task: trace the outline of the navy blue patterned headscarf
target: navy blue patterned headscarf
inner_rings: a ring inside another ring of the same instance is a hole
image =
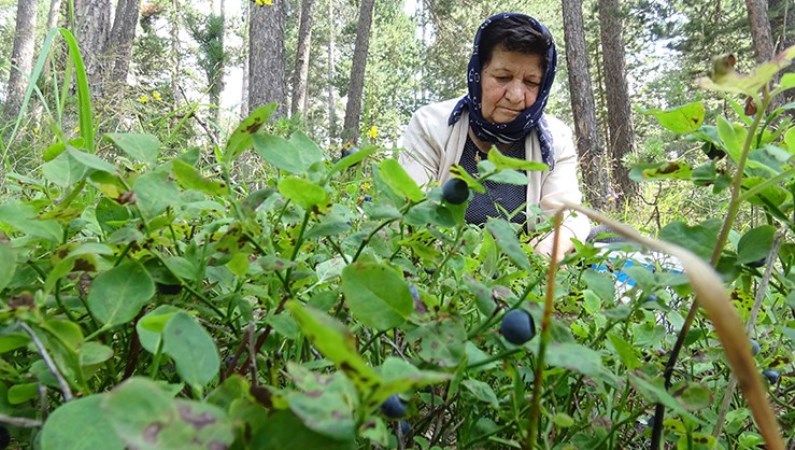
[[[479,28],[475,36],[474,45],[467,72],[468,94],[459,101],[450,115],[449,124],[454,124],[460,117],[464,108],[469,109],[469,125],[479,139],[493,143],[513,143],[521,140],[536,129],[540,145],[543,161],[551,170],[554,166],[551,135],[548,130],[543,114],[555,76],[557,57],[555,45],[550,33],[545,26],[532,17],[517,13],[501,13],[488,18]],[[513,17],[525,18],[539,34],[547,39],[548,50],[544,56],[546,68],[537,98],[534,104],[516,117],[512,122],[499,124],[486,121],[482,115],[481,65],[480,48],[483,30],[496,21],[503,20]]]

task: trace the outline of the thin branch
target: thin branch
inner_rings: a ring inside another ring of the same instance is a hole
[[[51,373],[54,375],[58,382],[62,392],[65,402],[72,400],[73,396],[69,385],[59,371],[56,365],[33,330],[24,322],[19,321],[19,324],[30,336]]]
[[[44,424],[41,420],[26,418],[9,416],[4,414],[0,414],[0,423],[18,427],[29,428],[33,428],[40,427]]]

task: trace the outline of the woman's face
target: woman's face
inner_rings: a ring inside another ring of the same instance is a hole
[[[481,75],[482,103],[482,114],[483,118],[493,123],[508,123],[515,119],[520,113],[534,104],[537,98],[544,73],[542,56],[534,54],[524,54],[505,50],[498,46],[493,50],[491,60],[482,68]]]

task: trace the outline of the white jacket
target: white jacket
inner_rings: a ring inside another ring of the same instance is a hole
[[[435,181],[441,184],[449,179],[451,166],[458,163],[464,150],[469,128],[468,112],[465,108],[457,123],[448,126],[449,116],[459,99],[452,99],[422,107],[413,114],[403,138],[402,146],[406,149],[400,153],[399,160],[405,170],[420,186]],[[560,120],[544,114],[552,140],[555,165],[552,171],[528,171],[527,197],[527,218],[533,217],[530,207],[537,205],[548,214],[554,213],[559,200],[565,200],[579,204],[582,200],[582,194],[579,188],[577,156],[571,129]],[[584,241],[591,228],[589,220],[583,215],[568,214],[562,225],[570,232],[568,236]],[[541,150],[536,133],[530,133],[525,141],[526,157],[532,161],[542,161]],[[542,240],[542,252],[551,252],[551,239],[546,239],[546,247]]]

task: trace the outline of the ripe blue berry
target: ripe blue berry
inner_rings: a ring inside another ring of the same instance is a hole
[[[521,345],[533,338],[535,334],[535,325],[532,317],[527,311],[520,309],[515,309],[508,312],[503,316],[500,331],[507,341],[516,345]]]
[[[442,199],[446,202],[452,204],[460,204],[466,201],[469,197],[469,189],[467,183],[461,179],[453,178],[444,183],[442,189]]]
[[[780,375],[778,371],[773,369],[767,369],[762,372],[763,375],[768,381],[771,385],[775,384],[779,381],[780,377]]]
[[[388,417],[393,418],[399,418],[404,416],[406,412],[406,407],[400,399],[397,394],[393,394],[381,405],[381,409],[382,413]]]
[[[750,339],[749,342],[750,342],[752,355],[755,356],[759,353],[761,348],[759,342],[753,339]]]
[[[363,201],[368,202],[372,201],[372,196],[368,194],[365,194],[363,197]]]
[[[405,437],[406,435],[407,437],[411,430],[411,427],[409,423],[405,421],[401,421],[400,420],[399,425],[400,434]]]

